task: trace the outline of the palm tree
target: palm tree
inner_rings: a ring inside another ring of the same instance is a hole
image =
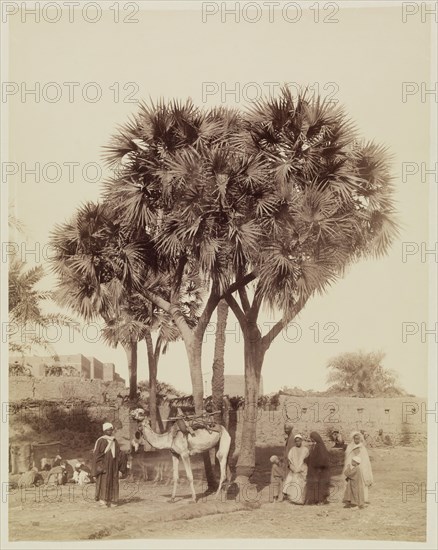
[[[9,269],[9,320],[11,324],[16,324],[17,329],[9,341],[9,351],[18,352],[22,355],[29,352],[35,347],[54,352],[52,345],[46,335],[48,329],[52,326],[73,326],[73,320],[67,316],[57,313],[48,314],[43,312],[43,305],[53,300],[54,296],[51,291],[37,290],[45,274],[42,265],[30,268],[17,257],[13,257],[10,262]]]
[[[383,351],[366,353],[361,352],[345,353],[333,358],[328,362],[327,366],[331,371],[328,376],[328,381],[331,385],[327,391],[334,393],[352,395],[362,397],[370,397],[403,395],[403,391],[397,384],[397,378],[395,374],[381,365],[385,355]]]
[[[217,310],[217,317],[215,337],[215,343],[212,373],[212,411],[222,411],[219,415],[216,416],[216,420],[223,420],[224,380],[224,357],[226,338],[226,329],[228,314],[228,305],[226,300],[221,300],[218,305]]]
[[[201,411],[203,391],[201,359],[203,333],[220,298],[225,298],[241,325],[244,338],[246,392],[245,399],[247,410],[257,406],[259,382],[264,357],[274,338],[295,318],[315,292],[325,293],[335,280],[343,276],[346,265],[370,254],[385,254],[396,232],[389,170],[386,151],[378,145],[359,142],[356,131],[342,110],[316,99],[310,101],[304,93],[295,100],[286,88],[278,98],[256,102],[246,115],[224,108],[202,111],[189,102],[142,106],[138,114],[115,137],[107,155],[115,176],[106,184],[105,198],[112,206],[117,222],[129,232],[138,233],[143,249],[137,244],[139,267],[132,265],[125,269],[125,276],[140,293],[171,315],[186,345],[196,410]],[[197,274],[209,295],[196,327],[190,328],[178,302],[183,278],[190,273]],[[242,478],[249,477],[254,469],[255,449],[255,416],[250,413],[245,416],[237,473]],[[281,318],[263,338],[256,324],[262,305],[280,313]],[[155,292],[144,275],[158,273],[168,275],[171,283],[170,293]]]
[[[316,99],[308,100],[305,93],[295,100],[286,88],[279,98],[263,100],[254,104],[248,113],[246,131],[237,137],[249,155],[261,155],[269,175],[255,191],[256,215],[265,229],[266,238],[260,241],[259,254],[253,257],[253,268],[257,275],[252,292],[252,303],[245,287],[240,289],[238,298],[227,294],[227,300],[242,328],[245,351],[245,403],[256,407],[260,377],[264,357],[273,340],[299,313],[313,294],[326,292],[332,283],[343,276],[347,265],[369,255],[381,256],[386,253],[397,231],[392,200],[392,188],[386,149],[372,143],[360,143],[351,123],[342,110]],[[244,481],[253,473],[255,461],[255,428],[254,415],[250,410],[244,417],[241,446],[236,474]],[[263,338],[256,322],[262,305],[282,315],[280,319]]]
[[[137,394],[137,343],[145,339],[147,349],[150,379],[150,406],[152,423],[156,424],[156,402],[155,391],[158,359],[161,353],[165,351],[169,343],[179,339],[179,333],[169,315],[158,308],[138,292],[123,286],[121,281],[125,263],[130,264],[137,253],[136,243],[129,241],[131,235],[122,234],[111,220],[111,212],[107,205],[89,203],[79,208],[71,221],[54,229],[52,240],[55,255],[52,259],[52,266],[58,277],[56,296],[59,303],[70,308],[88,321],[101,317],[105,323],[102,334],[106,342],[113,347],[121,344],[127,355],[130,384],[130,398],[134,399]],[[188,287],[184,281],[182,287],[187,288],[187,292],[181,294],[181,306],[187,317],[187,323],[195,324],[200,298],[199,290],[192,282]],[[168,282],[165,277],[153,276],[150,281],[154,289],[163,291]],[[159,332],[154,349],[152,337],[154,331]]]
[[[203,385],[201,361],[203,335],[213,312],[225,292],[232,292],[253,278],[243,273],[237,281],[231,281],[230,261],[240,267],[247,251],[257,247],[257,232],[250,219],[243,218],[234,207],[242,199],[242,206],[248,202],[242,189],[257,180],[257,159],[237,157],[231,138],[241,125],[240,117],[233,111],[224,108],[203,112],[188,101],[185,105],[175,101],[168,104],[160,103],[149,107],[142,105],[139,114],[116,134],[108,151],[108,160],[115,176],[106,183],[105,201],[112,205],[118,223],[132,231],[142,233],[144,239],[154,247],[145,251],[141,268],[127,273],[135,288],[161,309],[169,313],[179,330],[187,351],[196,412],[203,412]],[[207,294],[204,307],[195,326],[190,326],[184,313],[179,306],[183,279],[198,279]],[[157,269],[162,273],[166,273],[171,284],[170,294],[157,293],[136,273],[155,273]],[[233,181],[239,181],[240,189],[232,187]],[[228,188],[236,197],[226,198]]]
[[[121,255],[129,262],[135,252],[127,241],[126,236],[119,234],[115,225],[111,223],[111,216],[109,210],[98,204],[88,203],[78,209],[72,220],[55,228],[51,239],[56,254],[51,259],[52,267],[58,278],[56,297],[58,303],[71,309],[86,321],[102,318],[105,324],[102,333],[104,340],[114,348],[121,344],[127,356],[129,376],[130,398],[135,399],[137,395],[137,350],[138,342],[145,338],[149,327],[150,305],[139,295],[125,291],[118,277]],[[146,316],[140,304],[147,309]]]

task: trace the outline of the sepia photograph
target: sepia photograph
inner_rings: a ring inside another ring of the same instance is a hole
[[[436,548],[438,500],[437,268],[438,264],[437,57],[438,2],[426,1],[148,1],[5,1],[1,2],[1,484],[1,548],[266,548]]]

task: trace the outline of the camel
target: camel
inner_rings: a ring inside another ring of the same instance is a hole
[[[231,442],[231,438],[227,430],[220,424],[218,432],[214,431],[210,433],[209,430],[202,428],[196,429],[195,435],[185,434],[173,427],[168,431],[162,434],[158,434],[153,431],[151,427],[150,422],[143,409],[137,408],[131,412],[131,417],[139,423],[139,429],[144,437],[150,445],[157,449],[169,449],[172,455],[173,469],[173,486],[171,502],[174,502],[176,494],[179,476],[179,460],[182,460],[190,487],[192,495],[192,501],[196,503],[197,499],[194,484],[193,475],[190,462],[190,456],[204,452],[213,448],[219,443],[219,449],[216,454],[220,465],[220,479],[218,488],[215,497],[219,497],[222,485],[226,478],[226,470],[227,460]]]

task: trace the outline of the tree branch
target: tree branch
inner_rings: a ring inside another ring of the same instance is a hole
[[[170,311],[171,303],[154,293],[146,289],[143,289],[142,292],[145,297],[158,307],[164,311],[170,313]]]
[[[234,297],[230,294],[231,295],[227,295],[225,299],[236,317],[241,327],[244,331],[248,329],[248,324],[247,319],[243,311]]]
[[[251,307],[246,290],[246,289],[245,285],[244,287],[239,287],[238,290],[239,295],[243,310],[246,316],[249,312]]]
[[[211,317],[219,302],[220,298],[212,289],[204,309],[198,321],[197,325],[195,329],[196,336],[201,337],[203,336],[207,326],[210,321]]]
[[[256,322],[257,320],[260,309],[262,302],[262,300],[259,293],[258,294],[256,290],[253,301],[249,309],[248,314],[248,320],[252,322]]]
[[[164,311],[170,314],[172,319],[180,332],[181,336],[186,343],[192,342],[193,336],[193,332],[190,328],[184,316],[177,305],[171,303],[152,292],[148,290],[143,291],[144,296],[148,299],[153,303]]]
[[[184,269],[187,262],[187,257],[185,256],[181,256],[178,261],[178,263],[175,275],[175,285],[171,292],[171,301],[173,302],[176,295],[178,295],[181,285],[184,272]]]
[[[285,316],[274,325],[266,335],[262,337],[261,341],[262,349],[267,352],[272,342],[278,335],[298,314],[304,307],[307,302],[307,299],[300,303],[301,304],[296,304],[294,308]]]
[[[237,281],[230,285],[226,291],[220,296],[220,299],[224,298],[225,299],[233,293],[240,288],[245,286],[255,279],[257,276],[256,272],[252,272],[246,275],[241,279]]]
[[[160,334],[158,334],[155,347],[154,354],[155,362],[157,368],[158,364],[161,352],[163,340]]]

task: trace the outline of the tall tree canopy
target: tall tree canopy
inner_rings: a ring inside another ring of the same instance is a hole
[[[333,358],[328,362],[327,367],[330,370],[327,381],[331,384],[328,391],[334,393],[362,397],[375,397],[404,395],[405,393],[399,386],[395,373],[383,367],[382,363],[385,357],[385,353],[381,351],[367,353],[361,351],[357,352],[345,353]]]
[[[202,399],[201,347],[203,331],[220,299],[226,299],[241,325],[245,343],[246,402],[248,410],[257,403],[259,382],[264,356],[272,341],[300,311],[315,292],[324,292],[341,276],[349,263],[369,255],[385,255],[397,230],[392,199],[393,192],[387,155],[384,148],[371,142],[361,142],[353,125],[341,108],[304,94],[295,99],[286,88],[279,97],[256,102],[245,114],[225,107],[202,111],[190,101],[184,104],[176,101],[141,107],[139,113],[117,133],[108,149],[108,160],[115,176],[105,185],[105,201],[112,206],[116,222],[132,231],[142,233],[142,243],[147,242],[149,248],[130,265],[126,263],[125,278],[154,303],[171,314],[186,344],[191,371],[195,403],[199,410]],[[188,328],[178,306],[182,278],[195,271],[210,294],[198,324],[192,331]],[[239,460],[242,476],[250,475],[254,467],[255,431],[254,415],[249,412],[245,420]],[[172,289],[168,298],[156,293],[140,275],[146,272],[169,274]],[[280,319],[263,337],[256,325],[260,309],[264,305],[280,315]],[[134,269],[138,259],[143,269]]]
[[[104,204],[124,243],[124,251],[111,261],[119,267],[121,285],[140,294],[171,316],[186,345],[196,410],[202,409],[203,385],[201,359],[203,333],[220,299],[225,299],[241,324],[243,334],[246,389],[244,425],[237,473],[243,477],[252,475],[255,457],[255,418],[250,409],[257,406],[260,375],[265,354],[273,340],[300,311],[315,292],[324,292],[341,276],[349,263],[369,255],[382,255],[386,252],[396,232],[389,165],[385,148],[370,142],[361,142],[353,125],[341,108],[303,94],[296,98],[285,88],[278,97],[255,102],[246,113],[226,108],[200,109],[190,101],[143,105],[129,123],[119,129],[107,150],[108,161],[114,176],[105,183]],[[205,303],[196,325],[190,325],[182,306],[181,297],[193,280],[199,281],[206,291]],[[279,320],[263,337],[256,323],[263,305],[279,315]],[[164,276],[170,285],[165,290],[155,283]]]
[[[45,274],[42,265],[31,267],[17,257],[13,257],[10,261],[9,268],[9,321],[11,325],[9,333],[9,351],[23,355],[38,348],[55,352],[51,343],[50,332],[51,327],[68,326],[74,323],[72,319],[60,313],[44,313],[44,304],[52,301],[54,297],[53,292],[39,289]]]

